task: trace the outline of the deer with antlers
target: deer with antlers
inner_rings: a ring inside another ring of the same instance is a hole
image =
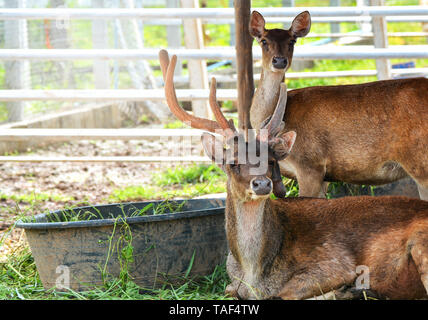
[[[417,184],[421,199],[428,200],[428,78],[413,78],[370,82],[366,84],[310,87],[289,91],[284,116],[284,132],[292,130],[298,134],[293,149],[287,158],[279,162],[281,173],[285,176],[299,181],[299,196],[324,197],[328,182],[339,181],[363,185],[382,185],[410,176]],[[257,12],[252,12],[249,29],[252,36],[256,38],[262,47],[263,75],[253,101],[250,112],[251,125],[255,129],[260,129],[263,125],[263,121],[274,112],[286,68],[275,68],[273,57],[279,55],[276,48],[284,52],[289,66],[293,52],[292,48],[296,37],[305,35],[310,29],[310,14],[305,12],[297,16],[290,30],[274,31],[281,35],[273,38],[272,31],[279,29],[266,30],[264,18]]]
[[[237,133],[233,123],[225,118],[217,104],[215,90],[215,78],[211,83],[209,104],[217,121],[195,117],[181,108],[176,97],[173,81],[174,68],[177,60],[175,55],[169,62],[168,53],[163,49],[159,55],[165,82],[165,94],[168,105],[175,116],[193,127],[222,135],[227,147],[214,135],[203,132],[202,143],[206,154],[227,173],[226,230],[230,251],[227,261],[227,270],[232,282],[227,288],[227,294],[243,299],[262,298],[305,299],[348,285],[352,285],[357,276],[357,266],[366,265],[370,273],[370,288],[379,295],[395,299],[406,299],[427,297],[428,288],[428,202],[402,197],[348,197],[332,200],[312,198],[284,198],[271,200],[270,193],[281,193],[283,187],[277,176],[278,163],[289,157],[298,137],[294,131],[283,132],[283,120],[287,97],[285,84],[281,85],[279,99],[273,115],[267,120],[253,141],[242,141],[243,137]],[[259,163],[252,162],[251,153],[264,154]]]

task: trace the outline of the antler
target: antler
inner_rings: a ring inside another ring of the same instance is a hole
[[[272,116],[264,121],[261,127],[261,129],[267,130],[267,132],[259,134],[257,138],[261,141],[267,142],[271,146],[282,143],[282,139],[276,136],[284,129],[284,124],[283,119],[285,111],[287,99],[287,88],[284,82],[280,86],[280,92],[278,101],[276,107]],[[273,192],[277,198],[282,198],[286,196],[286,190],[283,184],[279,165],[277,161],[275,161],[272,171]]]
[[[173,82],[173,76],[177,58],[175,54],[172,57],[170,62],[167,50],[161,50],[159,53],[159,58],[165,84],[165,94],[168,106],[174,115],[180,120],[184,122],[189,123],[191,127],[198,129],[206,130],[215,133],[219,133],[227,137],[229,137],[234,134],[236,130],[232,123],[225,118],[216,100],[216,82],[214,77],[212,80],[210,91],[210,96],[209,100],[211,109],[217,121],[206,119],[191,115],[187,112],[179,105]]]
[[[281,83],[280,88],[280,92],[277,104],[273,114],[270,118],[265,119],[261,125],[261,129],[267,130],[267,135],[263,135],[259,136],[259,138],[266,141],[266,139],[269,144],[273,144],[277,143],[276,135],[283,130],[284,126],[283,119],[285,111],[287,100],[287,88],[285,83]]]

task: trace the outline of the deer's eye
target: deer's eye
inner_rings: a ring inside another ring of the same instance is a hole
[[[261,42],[263,46],[266,46],[267,45],[267,41],[264,39],[262,39]]]
[[[290,43],[291,47],[292,46],[296,43],[296,40],[291,40]]]
[[[237,174],[241,173],[240,172],[240,166],[237,164],[231,164],[230,166],[233,171]]]

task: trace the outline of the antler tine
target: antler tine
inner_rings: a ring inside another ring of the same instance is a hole
[[[162,49],[159,53],[159,57],[162,70],[164,75],[165,87],[165,94],[168,106],[173,114],[180,120],[185,123],[189,123],[191,127],[198,129],[206,130],[211,132],[216,133],[216,130],[220,130],[220,134],[223,131],[221,126],[216,122],[211,120],[198,117],[189,114],[181,107],[179,103],[175,92],[175,88],[173,82],[174,71],[177,60],[176,55],[173,55],[170,62],[169,61],[168,52]]]
[[[217,122],[222,128],[228,136],[233,134],[236,130],[234,126],[232,127],[230,123],[225,117],[222,112],[219,105],[218,106],[216,95],[216,79],[217,78],[213,77],[211,82],[210,91],[209,101],[211,109],[214,115]]]
[[[165,50],[163,49],[159,51],[159,57],[161,69],[163,76],[165,82],[167,70],[170,62],[168,52]]]
[[[276,107],[270,121],[263,127],[268,130],[268,135],[271,136],[275,135],[277,130],[280,126],[283,120],[284,115],[286,106],[287,98],[287,88],[285,83],[280,84],[280,93],[278,101]]]

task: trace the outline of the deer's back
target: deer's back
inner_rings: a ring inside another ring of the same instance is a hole
[[[297,132],[297,139],[288,161],[293,161],[313,167],[319,163],[326,163],[326,180],[335,181],[344,181],[352,183],[381,184],[396,180],[407,175],[395,163],[402,163],[409,154],[416,158],[419,163],[425,163],[428,159],[425,153],[420,153],[426,146],[428,139],[428,80],[423,78],[379,81],[356,85],[313,87],[289,91],[285,116],[286,130],[293,130]]]
[[[337,199],[299,198],[290,198],[277,200],[273,203],[283,218],[284,226],[288,226],[295,237],[305,240],[312,245],[323,242],[327,238],[335,237],[339,241],[357,247],[373,235],[395,229],[405,228],[416,221],[428,222],[428,202],[407,197],[387,196],[380,197],[360,196],[358,197],[345,197]]]

